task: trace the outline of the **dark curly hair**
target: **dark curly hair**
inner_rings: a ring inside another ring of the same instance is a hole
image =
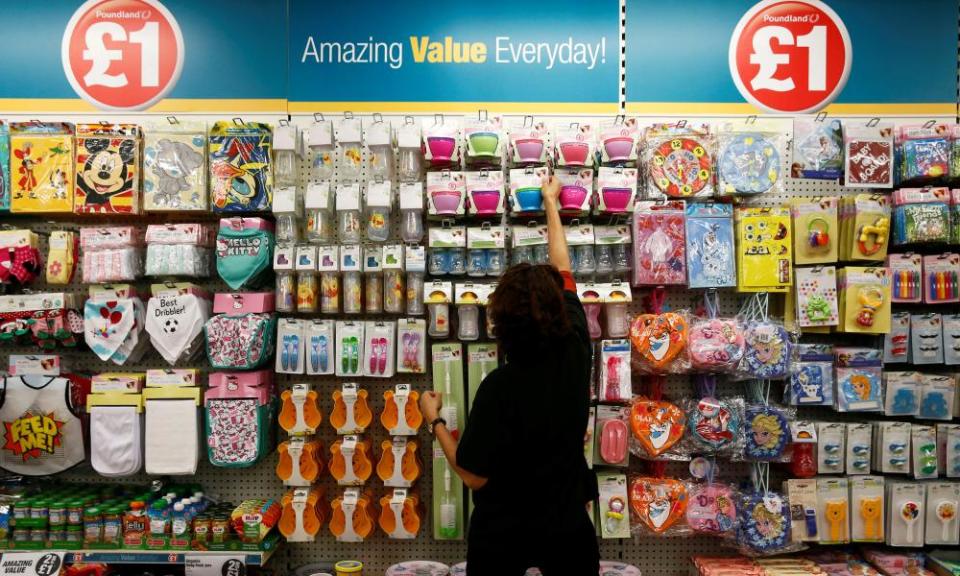
[[[518,264],[508,269],[500,279],[490,299],[487,316],[493,325],[493,333],[506,356],[515,359],[527,352],[548,346],[571,331],[565,308],[563,293],[563,279],[557,269],[549,265]]]

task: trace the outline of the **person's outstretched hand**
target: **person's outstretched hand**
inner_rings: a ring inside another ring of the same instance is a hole
[[[439,413],[442,406],[442,397],[441,393],[432,391],[426,391],[421,395],[419,403],[421,412],[423,415],[426,423],[431,423],[439,417]]]
[[[542,180],[542,197],[545,208],[555,208],[558,204],[558,200],[561,188],[560,183],[557,177],[552,175],[550,176],[544,176]]]

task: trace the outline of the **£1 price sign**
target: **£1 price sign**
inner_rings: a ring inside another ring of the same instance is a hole
[[[64,72],[74,90],[83,98],[100,109],[115,110],[141,110],[149,107],[165,96],[176,84],[183,66],[184,46],[181,31],[173,15],[157,0],[88,0],[74,13],[65,30],[61,47]]]
[[[729,47],[729,67],[736,86],[746,100],[763,110],[786,113],[806,113],[819,110],[834,100],[842,90],[849,76],[852,60],[852,48],[848,31],[840,18],[829,6],[817,0],[763,0],[745,13],[734,30]]]

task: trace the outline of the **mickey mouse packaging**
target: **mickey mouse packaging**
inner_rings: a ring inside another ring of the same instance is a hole
[[[212,198],[212,209],[216,212],[258,212],[271,210],[273,179],[271,165],[272,129],[269,124],[235,122],[217,122],[211,130],[209,140],[210,183]]]
[[[141,176],[140,169],[140,151],[142,140],[139,127],[128,124],[82,124],[77,126],[75,157],[76,174],[74,212],[78,214],[138,214],[140,210]]]

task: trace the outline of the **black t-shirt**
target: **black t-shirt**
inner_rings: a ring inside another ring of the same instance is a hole
[[[586,503],[598,498],[596,480],[587,467],[584,456],[584,437],[588,422],[590,399],[591,346],[583,308],[574,292],[564,291],[565,306],[572,329],[570,333],[530,357],[508,358],[506,364],[492,371],[480,385],[457,450],[457,464],[466,470],[488,479],[487,485],[474,493],[475,508],[470,524],[470,540],[507,533],[547,537],[569,531],[584,519]]]

